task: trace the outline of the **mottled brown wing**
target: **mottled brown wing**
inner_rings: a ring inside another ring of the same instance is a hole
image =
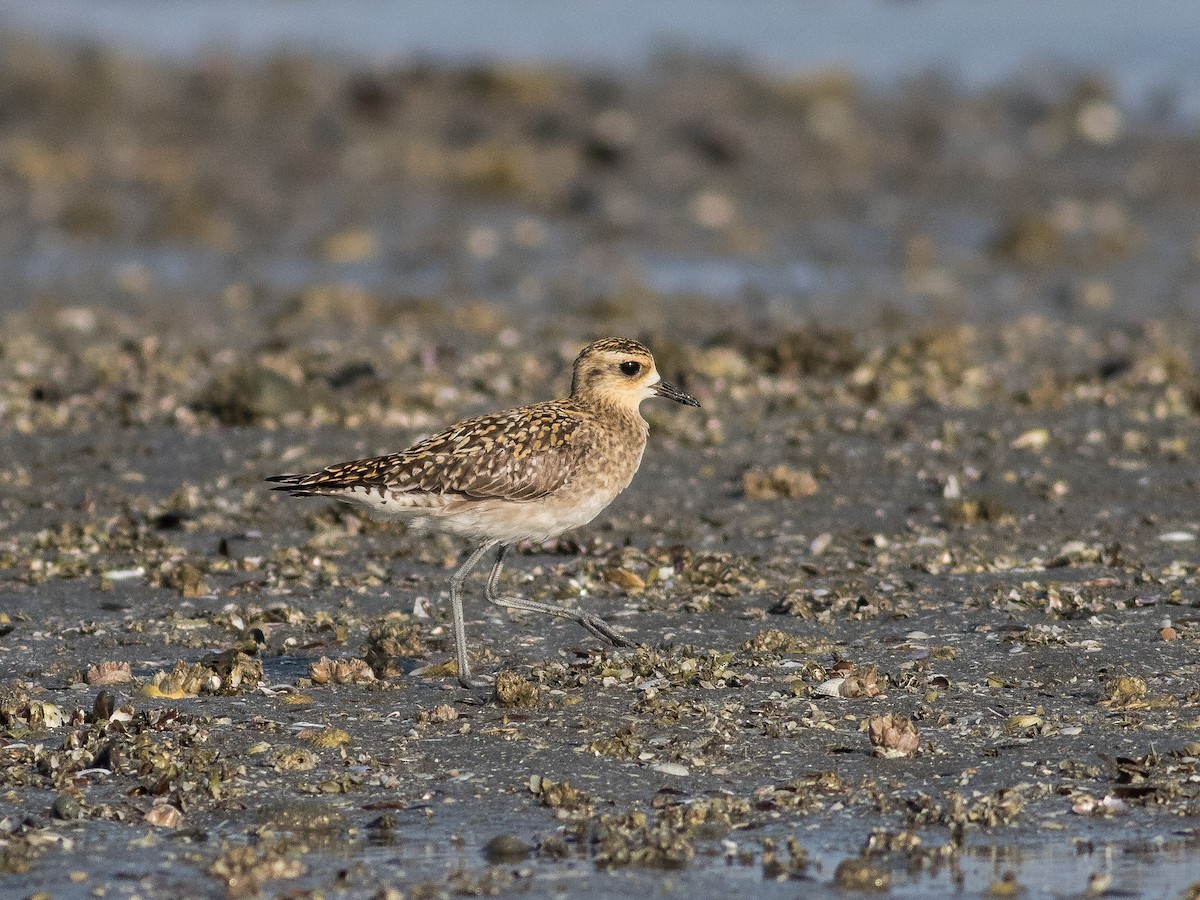
[[[561,487],[571,476],[581,440],[581,417],[561,404],[553,402],[466,420],[397,454],[333,465],[309,476],[278,476],[274,479],[294,494],[331,494],[363,487],[442,495],[456,495],[469,499],[537,500]]]

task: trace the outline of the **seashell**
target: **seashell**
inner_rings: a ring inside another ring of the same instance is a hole
[[[154,805],[143,817],[146,822],[157,827],[168,828],[174,828],[178,827],[182,818],[182,812],[176,807],[166,803]]]
[[[847,678],[841,677],[830,679],[820,684],[814,689],[814,693],[827,696],[836,697],[843,697],[842,688]]]
[[[129,580],[141,577],[145,575],[145,569],[141,567],[136,568],[113,570],[109,570],[102,573],[102,577],[112,581],[120,581]]]
[[[55,704],[48,702],[43,702],[39,703],[35,702],[30,705],[31,711],[35,709],[40,709],[42,724],[48,729],[56,729],[60,727],[64,724],[65,718],[60,708]]]

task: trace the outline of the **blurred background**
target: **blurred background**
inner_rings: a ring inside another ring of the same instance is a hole
[[[909,322],[1013,322],[1023,316],[1114,323],[1192,314],[1200,301],[1199,6],[1186,0],[1145,2],[809,2],[560,4],[545,2],[102,2],[0,0],[0,309],[66,317],[78,333],[94,327],[97,308],[135,317],[125,323],[247,352],[309,336],[355,341],[362,354],[388,336],[387,358],[409,359],[445,325],[444,345],[512,347],[524,336],[573,344],[608,331],[727,344],[791,322],[853,328]],[[353,371],[381,372],[379,360],[352,359],[335,368]],[[302,363],[290,379],[308,383],[313,373]]]
[[[1195,105],[1198,67],[1194,42],[1200,14],[1187,0],[1153,0],[1137,5],[1081,0],[962,2],[951,0],[753,0],[749,2],[667,0],[650,5],[621,0],[600,4],[561,4],[544,0],[387,3],[382,0],[358,0],[332,5],[311,0],[166,2],[54,0],[38,3],[4,0],[0,7],[7,25],[54,38],[100,43],[159,56],[185,58],[222,50],[253,57],[288,49],[387,64],[418,56],[450,61],[530,63],[613,68],[644,65],[664,48],[672,45],[718,55],[728,54],[771,70],[791,73],[828,66],[844,67],[877,82],[937,68],[977,86],[1008,77],[1031,61],[1073,65],[1110,73],[1131,100],[1166,87],[1185,92]]]

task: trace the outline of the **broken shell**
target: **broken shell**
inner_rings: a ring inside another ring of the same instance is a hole
[[[1010,443],[1010,447],[1014,449],[1025,449],[1040,450],[1045,448],[1049,442],[1051,436],[1046,428],[1035,428],[1021,434]]]
[[[1159,535],[1159,540],[1165,542],[1188,542],[1196,540],[1196,534],[1185,531],[1172,531]]]
[[[1089,796],[1085,796],[1077,800],[1072,806],[1072,812],[1077,815],[1113,815],[1124,812],[1127,808],[1126,804],[1118,798],[1108,795],[1098,800]]]
[[[146,822],[157,827],[172,828],[178,827],[182,817],[181,811],[173,805],[166,803],[161,803],[152,807],[144,816]]]
[[[886,714],[871,717],[867,723],[868,735],[872,748],[873,755],[885,758],[900,758],[914,755],[919,748],[920,738],[918,730],[909,718],[900,715]]]
[[[86,683],[93,686],[103,686],[125,684],[132,680],[131,668],[128,662],[117,662],[109,661],[100,663],[89,668],[85,676]]]
[[[117,570],[109,570],[102,573],[102,577],[112,581],[123,581],[141,577],[145,575],[145,570],[142,566],[134,568]]]
[[[41,724],[48,729],[56,729],[62,726],[65,720],[61,709],[55,704],[47,702],[35,702],[30,703],[31,722],[40,718]]]
[[[604,573],[605,579],[611,583],[628,591],[639,591],[645,588],[646,584],[644,579],[635,572],[623,567],[615,567]]]
[[[375,673],[365,661],[359,658],[341,659],[333,659],[324,656],[309,665],[309,676],[313,683],[318,685],[333,684],[346,685],[374,683],[377,679]]]
[[[690,770],[682,764],[670,762],[666,762],[651,767],[655,771],[664,774],[682,777],[690,775]]]
[[[814,688],[813,693],[821,695],[835,697],[843,697],[842,688],[847,679],[845,678],[834,678],[825,681]]]
[[[1044,725],[1044,720],[1041,716],[1035,715],[1014,715],[1007,721],[1007,726],[1010,731],[1021,731],[1033,728],[1039,728]]]
[[[1106,702],[1113,706],[1125,706],[1144,698],[1148,692],[1148,687],[1145,681],[1137,676],[1118,676],[1107,681],[1105,685]]]
[[[291,748],[284,750],[278,751],[269,758],[268,765],[279,771],[308,771],[314,769],[319,761],[316,754],[306,748]]]

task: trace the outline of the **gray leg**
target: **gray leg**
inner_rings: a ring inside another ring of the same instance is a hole
[[[488,542],[476,548],[451,578],[451,598],[454,640],[459,683],[464,687],[473,688],[488,686],[488,682],[480,679],[472,679],[467,652],[464,615],[461,596],[464,579],[485,553],[493,546],[495,542]]]
[[[595,636],[614,646],[628,647],[636,645],[616,632],[600,618],[587,613],[576,612],[562,607],[529,600],[518,596],[497,594],[497,584],[503,561],[509,546],[505,544],[499,544],[496,560],[488,579],[486,589],[486,599],[497,606],[522,611],[540,613],[569,619],[575,621]]]

